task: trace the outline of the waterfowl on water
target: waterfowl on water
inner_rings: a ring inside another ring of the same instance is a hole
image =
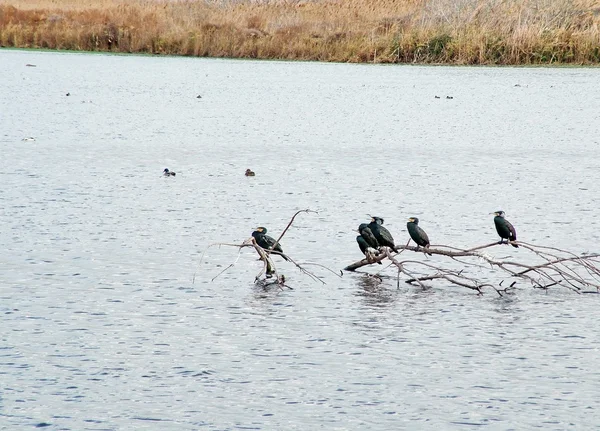
[[[383,228],[384,219],[379,217],[373,216],[368,226],[373,234],[377,240],[380,246],[386,246],[391,248],[395,253],[400,251],[397,249],[392,236],[388,230],[384,226]]]
[[[167,168],[165,168],[163,172],[163,175],[168,177],[169,176],[176,176],[176,173],[171,171]]]
[[[510,244],[516,248],[520,247],[516,244],[510,243],[517,240],[516,231],[513,225],[509,221],[505,219],[505,212],[500,210],[493,213],[491,213],[495,215],[494,219],[494,223],[498,234],[501,238],[499,244],[504,244],[503,240],[506,239],[507,240],[506,244]]]
[[[257,244],[261,247],[266,250],[273,250],[283,254],[282,246],[278,243],[276,245],[276,240],[267,234],[267,228],[263,227],[257,227],[252,233],[252,237],[255,239]],[[289,260],[284,254],[279,255],[286,260]]]
[[[245,176],[255,176],[255,172],[250,169],[246,169],[245,174]]]
[[[429,248],[430,242],[428,236],[424,230],[419,226],[418,227],[419,219],[416,217],[412,217],[408,219],[407,225],[407,229],[411,238],[417,245],[417,251],[419,247]],[[426,253],[430,255],[430,253]]]
[[[364,223],[358,226],[358,230],[359,234],[356,238],[356,240],[362,253],[370,260],[375,256],[379,254],[378,248],[379,244],[368,225],[369,224]],[[379,260],[377,263],[382,264]]]

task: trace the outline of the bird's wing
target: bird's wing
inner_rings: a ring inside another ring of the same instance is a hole
[[[364,253],[362,254],[366,254],[366,250],[368,249],[369,245],[365,239],[362,235],[357,236],[356,239],[357,242],[361,251]]]
[[[514,227],[509,221],[505,221],[510,233],[509,235],[509,239],[512,241],[518,240],[517,239],[516,230]]]
[[[426,233],[423,229],[417,226],[419,234],[421,238],[426,244],[430,244],[430,241],[427,234]]]
[[[365,228],[361,231],[361,235],[369,246],[374,248],[378,248],[379,244],[376,238],[370,228]]]
[[[379,229],[381,238],[385,240],[389,245],[394,245],[394,240],[391,234],[387,229],[382,226],[380,226]]]
[[[268,235],[264,235],[265,242],[267,243],[269,249],[270,248],[271,248],[276,251],[283,253],[283,251],[280,244],[278,243],[276,244],[278,245],[273,248],[274,244],[275,246],[276,241],[275,239]]]

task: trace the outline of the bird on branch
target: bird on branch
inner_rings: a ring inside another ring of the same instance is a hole
[[[378,250],[379,244],[377,240],[370,229],[366,223],[362,223],[364,224],[359,225],[358,230],[359,234],[356,238],[356,240],[362,253],[370,260],[375,256],[379,254]],[[382,264],[379,260],[377,264]]]
[[[368,225],[369,228],[377,240],[380,246],[386,246],[391,248],[394,252],[398,253],[399,251],[396,246],[393,238],[389,231],[384,227],[383,228],[384,219],[380,217],[372,216],[371,221]]]
[[[255,231],[251,233],[256,242],[259,246],[266,250],[273,250],[283,254],[279,255],[287,261],[289,260],[283,253],[282,247],[278,242],[276,245],[276,240],[267,234],[267,228],[263,227],[257,227]]]
[[[408,219],[407,225],[407,229],[409,233],[411,238],[417,245],[417,251],[420,246],[428,249],[430,245],[430,241],[425,231],[418,225],[419,219],[415,217],[412,217]],[[431,256],[431,253],[426,253]]]
[[[506,244],[509,244],[510,241],[516,241],[517,239],[516,231],[513,225],[509,221],[505,219],[505,212],[500,210],[490,214],[495,214],[494,223],[498,234],[501,238],[499,244],[504,244],[503,240],[506,239],[507,240]],[[520,247],[516,244],[510,243],[513,247],[517,248]]]

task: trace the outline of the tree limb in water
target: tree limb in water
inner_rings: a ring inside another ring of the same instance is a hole
[[[399,255],[404,251],[424,253],[425,249],[408,245],[398,246],[400,253],[392,254],[388,248],[382,248],[383,252],[371,259],[366,258],[347,266],[344,270],[355,271],[364,266],[387,259],[398,269],[397,282],[399,287],[401,274],[406,276],[405,283],[416,284],[422,287],[428,287],[425,282],[435,280],[443,280],[457,286],[464,287],[483,293],[483,288],[491,288],[501,295],[507,292],[515,286],[516,280],[508,287],[502,289],[502,282],[496,286],[488,281],[484,281],[469,272],[468,268],[475,267],[492,271],[492,276],[496,273],[526,282],[536,288],[545,289],[559,285],[578,293],[584,293],[586,289],[592,289],[595,293],[600,292],[600,254],[577,255],[568,251],[553,247],[541,246],[515,241],[520,246],[531,253],[528,259],[532,257],[539,261],[533,264],[507,257],[497,258],[483,250],[500,245],[496,242],[467,249],[461,249],[444,245],[430,246],[426,251],[431,254],[449,258],[461,264],[463,268],[459,270],[449,269],[436,262],[415,260],[400,260]]]
[[[314,265],[322,267],[341,277],[341,276],[334,271],[322,265],[309,263],[301,264],[286,254],[273,249],[283,237],[292,224],[297,215],[301,213],[318,213],[309,209],[305,209],[296,212],[282,233],[271,248],[265,249],[258,245],[255,238],[251,237],[240,244],[224,243],[216,243],[209,245],[200,258],[200,263],[203,259],[204,255],[209,248],[215,246],[225,246],[238,247],[240,250],[235,261],[210,280],[213,281],[236,264],[239,259],[241,253],[241,249],[245,247],[253,247],[259,256],[260,260],[263,262],[263,266],[259,272],[255,277],[255,284],[259,284],[266,286],[273,284],[277,284],[280,288],[286,287],[291,288],[285,285],[286,279],[284,275],[278,273],[276,266],[273,261],[271,255],[279,255],[284,257],[298,268],[300,272],[308,276],[312,279],[325,284],[323,280],[312,272],[306,269],[305,266]],[[194,274],[193,283],[195,280],[196,274]],[[264,275],[265,279],[261,279]]]

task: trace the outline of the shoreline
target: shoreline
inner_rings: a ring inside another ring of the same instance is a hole
[[[4,51],[12,51],[40,53],[52,53],[70,55],[98,55],[121,56],[125,57],[136,56],[150,58],[186,58],[191,60],[195,59],[237,61],[283,62],[294,63],[299,63],[303,62],[310,63],[344,64],[345,65],[368,66],[391,67],[397,66],[412,67],[445,67],[460,68],[464,67],[475,68],[511,68],[522,69],[526,68],[537,69],[543,68],[560,69],[595,69],[600,68],[600,64],[585,64],[563,63],[539,64],[463,64],[441,63],[370,63],[322,61],[314,60],[300,60],[257,58],[229,57],[202,57],[171,54],[135,52],[131,53],[127,52],[101,51],[67,50],[44,48],[34,48],[6,47],[0,46],[0,54]]]
[[[217,58],[373,64],[466,65],[499,66],[600,66],[600,0],[567,1],[555,0],[552,6],[540,11],[543,0],[517,0],[509,5],[488,0],[464,0],[459,11],[453,0],[439,0],[433,8],[430,0],[381,0],[370,3],[366,0],[265,1],[260,3],[240,2],[236,3],[183,1],[175,2],[136,0],[99,0],[90,5],[74,0],[6,0],[6,4],[0,5],[0,49],[36,49],[63,52],[158,55]]]

